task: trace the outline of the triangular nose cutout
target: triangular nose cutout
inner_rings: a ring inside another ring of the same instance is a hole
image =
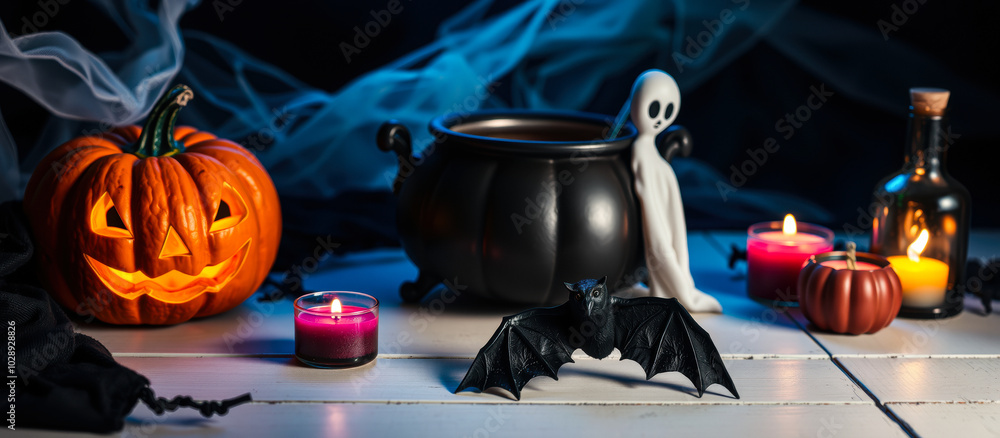
[[[164,243],[159,255],[159,258],[163,258],[187,255],[191,254],[189,249],[172,226],[168,230]]]

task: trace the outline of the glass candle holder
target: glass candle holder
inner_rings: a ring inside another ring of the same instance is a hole
[[[948,135],[946,108],[949,92],[938,89],[912,89],[907,149],[902,169],[882,179],[877,185],[874,192],[871,244],[870,251],[887,257],[902,282],[903,302],[899,317],[931,319],[954,316],[963,310],[963,283],[969,237],[971,199],[968,190],[947,172],[946,153],[952,140]]]
[[[834,233],[829,229],[818,225],[806,223],[798,223],[794,232],[785,233],[785,223],[778,221],[753,224],[748,230],[747,253],[747,280],[748,296],[767,305],[798,306],[797,283],[800,270],[805,262],[810,256],[832,250]]]
[[[378,341],[378,300],[372,296],[358,292],[338,291],[322,291],[301,296],[294,301],[295,355],[298,360],[308,365],[321,368],[342,368],[358,366],[372,361],[377,357]]]

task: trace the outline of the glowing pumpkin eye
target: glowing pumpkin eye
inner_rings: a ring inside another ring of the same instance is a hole
[[[216,215],[214,221],[218,221],[232,216],[229,206],[225,201],[221,201]]]
[[[212,223],[210,227],[210,232],[215,232],[224,230],[236,226],[245,219],[247,212],[246,206],[241,196],[227,183],[225,183],[223,193],[218,206]]]
[[[113,200],[108,193],[104,193],[95,204],[91,212],[90,223],[92,231],[97,234],[102,236],[114,238],[131,238],[133,237],[114,204]]]
[[[112,205],[110,209],[106,212],[106,223],[108,227],[119,228],[128,231],[116,208]]]

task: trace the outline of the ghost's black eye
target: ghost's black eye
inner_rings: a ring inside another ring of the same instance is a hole
[[[574,294],[574,298],[576,301],[580,301],[583,299],[583,295],[582,294],[578,292],[579,293]]]
[[[592,296],[595,297],[595,298],[600,296],[600,289],[596,289],[592,292]]]
[[[648,109],[648,113],[650,118],[652,119],[656,118],[659,113],[660,109],[660,105],[659,101],[654,101],[649,105]]]
[[[668,104],[664,112],[664,120],[669,119],[672,115],[674,111],[674,105],[675,104],[672,103]]]

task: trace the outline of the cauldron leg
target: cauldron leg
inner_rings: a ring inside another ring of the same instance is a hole
[[[436,276],[428,274],[422,270],[418,276],[416,282],[404,282],[400,287],[400,294],[404,302],[409,303],[417,303],[436,286],[441,282],[440,278]]]

